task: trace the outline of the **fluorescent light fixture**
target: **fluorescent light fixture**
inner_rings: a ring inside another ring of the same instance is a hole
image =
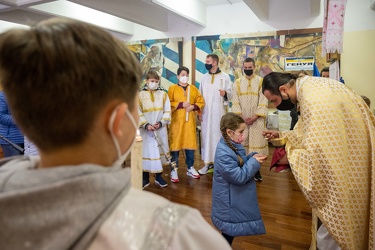
[[[58,0],[60,1],[51,2],[43,4],[32,6],[28,8],[38,11],[43,12],[54,15],[61,16],[74,19],[79,20],[93,24],[104,28],[110,30],[130,35],[134,35],[134,24],[131,22],[121,18],[99,11],[71,2],[63,0]]]
[[[206,8],[204,4],[198,0],[163,0],[149,0],[152,2],[179,15],[187,19],[204,27],[206,27],[207,20],[206,19]]]

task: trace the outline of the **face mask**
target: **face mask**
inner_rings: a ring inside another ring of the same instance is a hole
[[[211,70],[212,68],[212,64],[205,64],[205,68],[208,70]]]
[[[246,74],[244,75],[251,76],[253,74],[254,70],[252,69],[245,69],[243,72]]]
[[[184,84],[186,84],[187,83],[189,78],[186,76],[181,76],[179,79],[180,82]]]
[[[154,82],[149,82],[148,84],[148,88],[151,90],[156,90],[158,86],[158,83]]]
[[[114,162],[112,166],[115,167],[121,168],[122,165],[126,159],[132,148],[136,140],[136,132],[134,134],[134,138],[132,143],[125,153],[121,155],[121,152],[119,143],[116,137],[114,136],[113,131],[113,125],[115,117],[118,111],[118,108],[116,107],[111,116],[109,124],[109,129],[113,143],[114,143],[117,153],[117,155],[118,159]],[[136,123],[133,117],[127,108],[126,113],[126,114],[130,120],[135,130],[135,132],[138,128]]]
[[[282,102],[276,107],[278,110],[290,110],[294,108],[295,106],[296,105],[292,103],[288,95],[288,99],[284,100],[282,98]],[[280,93],[281,99],[282,97]]]
[[[244,134],[239,134],[232,130],[234,134],[238,136],[237,140],[232,139],[233,142],[237,144],[242,144],[242,143],[244,140]]]

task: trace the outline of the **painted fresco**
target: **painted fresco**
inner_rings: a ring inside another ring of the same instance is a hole
[[[182,61],[182,38],[171,38],[169,39],[162,39],[150,40],[134,41],[126,43],[128,47],[135,55],[141,63],[143,74],[142,79],[143,83],[146,75],[149,70],[154,70],[158,72],[161,77],[161,85],[167,90],[169,86],[178,82],[177,80],[176,73],[179,66]]]
[[[199,82],[203,74],[208,73],[204,66],[206,56],[211,53],[217,54],[220,59],[220,69],[229,74],[233,82],[243,74],[242,69],[242,63],[245,58],[250,57],[254,59],[256,63],[256,68],[255,73],[263,77],[267,74],[273,71],[284,72],[284,60],[288,57],[309,57],[313,56],[319,69],[330,65],[326,62],[326,58],[321,56],[322,44],[322,38],[321,33],[308,34],[302,35],[286,35],[285,38],[281,36],[277,36],[273,33],[259,33],[242,35],[221,35],[193,37],[193,41],[196,47],[196,78],[196,86],[199,86]],[[312,71],[308,72],[312,75]]]

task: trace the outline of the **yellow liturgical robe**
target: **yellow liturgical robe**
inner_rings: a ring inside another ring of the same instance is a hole
[[[342,249],[360,250],[367,249],[374,249],[374,210],[375,166],[375,117],[361,97],[343,84],[332,79],[307,76],[297,80],[297,98],[300,114],[299,120],[293,131],[282,132],[279,136],[288,138],[286,149],[292,171],[301,189],[314,211],[325,226],[330,234]]]
[[[186,108],[177,108],[180,103],[187,101],[188,89],[190,87],[190,104],[199,107],[199,112],[201,112],[203,107],[205,104],[204,100],[198,89],[194,86],[190,85],[186,90],[182,87],[177,84],[173,84],[168,90],[168,94],[171,104],[172,117],[171,122],[169,129],[170,151],[178,151],[182,149],[195,150],[197,149],[196,126],[196,111],[190,111],[188,117],[188,121],[186,121]]]

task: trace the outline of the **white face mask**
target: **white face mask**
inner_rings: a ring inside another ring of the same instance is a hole
[[[148,88],[151,90],[156,90],[158,86],[158,83],[154,82],[149,82],[148,84]]]
[[[186,84],[187,83],[189,79],[188,76],[181,76],[179,79],[179,80],[181,83]]]
[[[126,159],[132,148],[136,140],[136,132],[138,128],[136,123],[132,115],[129,111],[130,110],[126,109],[126,114],[130,120],[135,130],[133,142],[132,143],[125,153],[121,155],[121,151],[119,143],[113,132],[113,125],[115,117],[118,111],[118,107],[116,107],[113,112],[110,119],[109,124],[109,130],[114,144],[117,152],[117,155],[118,159],[114,162],[112,166],[115,167],[121,168],[121,167],[123,163]]]

